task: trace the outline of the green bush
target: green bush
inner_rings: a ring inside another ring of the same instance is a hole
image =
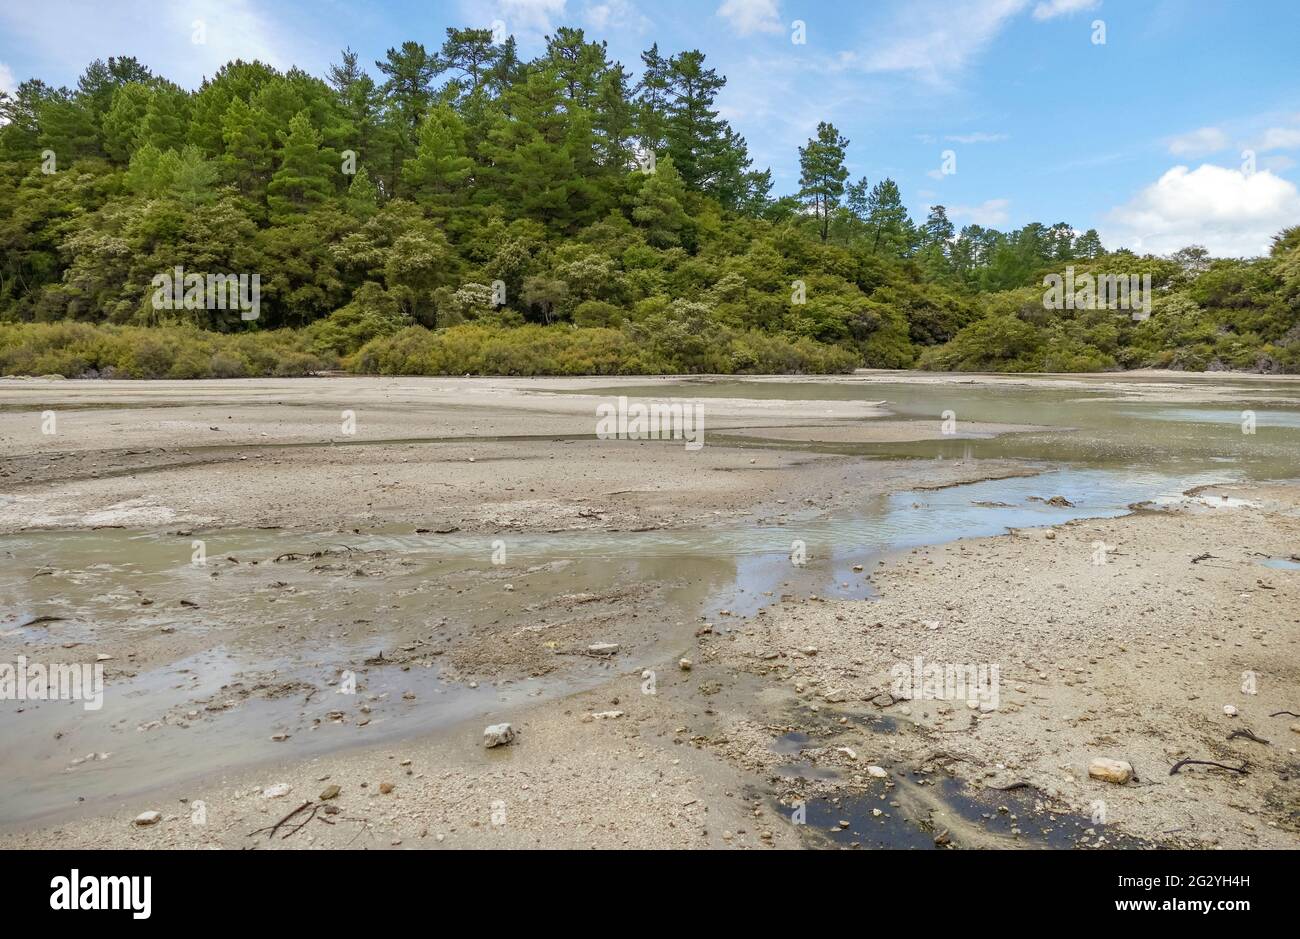
[[[851,371],[859,363],[853,352],[805,339],[791,340],[763,333],[717,329],[698,341],[679,343],[680,336],[669,336],[667,341],[657,340],[650,320],[633,329],[579,328],[566,325],[541,326],[534,324],[504,329],[470,323],[434,331],[416,326],[366,344],[352,360],[352,371],[363,374],[404,375],[609,375],[698,373],[706,371],[727,374],[784,373],[839,373]]]
[[[234,334],[215,333],[188,326],[151,328],[62,322],[56,323],[0,324],[0,375],[58,374],[68,378],[107,377],[138,379],[184,379],[307,375],[337,365],[335,358],[315,353],[306,332],[287,330]]]

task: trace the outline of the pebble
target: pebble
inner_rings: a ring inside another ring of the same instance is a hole
[[[1133,773],[1132,765],[1127,762],[1108,758],[1096,758],[1089,763],[1088,773],[1091,778],[1120,785],[1124,785],[1132,779]]]
[[[485,748],[491,748],[511,744],[518,735],[510,723],[502,723],[488,726],[483,733]]]

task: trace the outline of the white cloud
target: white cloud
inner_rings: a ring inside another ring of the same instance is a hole
[[[1227,148],[1230,142],[1228,137],[1220,128],[1207,126],[1188,133],[1171,138],[1168,142],[1168,149],[1171,154],[1177,156],[1196,156],[1210,154]]]
[[[777,0],[724,0],[717,10],[715,15],[727,20],[738,35],[747,36],[757,33],[782,33],[787,28],[780,17]]]
[[[180,84],[193,88],[232,58],[259,59],[281,69],[296,64],[312,67],[312,57],[302,54],[301,30],[282,27],[264,14],[253,0],[176,0],[163,8],[146,0],[126,0],[110,5],[97,0],[49,0],[40,4],[18,3],[0,5],[0,29],[10,41],[26,43],[67,77],[44,76],[52,83],[70,83],[93,59],[116,55],[133,55],[157,72]],[[196,21],[204,23],[204,43],[195,43]]]
[[[17,84],[12,69],[6,64],[0,61],[0,91],[8,93],[12,95],[16,92]]]
[[[611,31],[630,31],[643,34],[652,25],[649,19],[642,14],[630,0],[601,0],[601,2],[593,2],[588,4],[584,11],[585,24],[601,35],[593,38],[599,39]]]
[[[1136,251],[1166,254],[1191,244],[1203,244],[1213,255],[1239,257],[1266,254],[1273,235],[1300,220],[1300,193],[1294,184],[1266,170],[1249,175],[1212,164],[1204,164],[1193,170],[1181,165],[1172,168],[1127,203],[1109,212],[1107,229],[1102,232],[1106,244],[1129,247]]]
[[[984,226],[998,226],[1006,224],[1009,219],[1009,200],[1004,198],[986,200],[979,204],[970,206],[964,205],[955,205],[948,208],[948,216],[955,221],[963,221]]]
[[[965,144],[989,143],[1002,141],[1008,139],[1008,135],[1003,133],[974,132],[969,134],[961,135],[948,135],[944,138],[948,141]]]
[[[1039,21],[1046,21],[1060,16],[1093,9],[1099,6],[1099,0],[1043,0],[1034,7],[1033,18]]]
[[[916,0],[900,8],[892,23],[873,33],[868,51],[843,53],[838,59],[841,66],[859,68],[869,72],[904,72],[935,84],[943,83],[949,75],[962,69],[990,44],[1010,19],[1025,9],[1029,0]]]
[[[1273,127],[1266,130],[1256,148],[1260,151],[1296,149],[1300,147],[1300,127]]]
[[[566,14],[566,0],[462,0],[460,5],[463,22],[487,29],[495,20],[504,23],[506,32],[517,37],[521,43],[530,44],[540,40],[544,35],[552,33],[557,25],[565,25],[563,21]]]
[[[534,29],[542,31],[550,31],[555,23],[556,19],[564,16],[566,11],[566,0],[497,0],[509,31]]]

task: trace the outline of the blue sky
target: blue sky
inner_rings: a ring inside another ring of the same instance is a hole
[[[558,25],[580,25],[636,73],[640,51],[656,40],[666,52],[698,47],[730,82],[720,101],[724,114],[747,139],[757,166],[773,168],[778,193],[797,186],[797,151],[822,119],[831,121],[852,141],[848,157],[853,177],[894,177],[915,217],[942,202],[958,225],[974,222],[1006,229],[1033,221],[1099,228],[1107,246],[1163,253],[1196,241],[1228,256],[1262,254],[1273,232],[1300,221],[1300,67],[1300,3],[1290,0],[616,0],[171,0],[47,0],[0,7],[0,88],[32,76],[70,85],[91,58],[132,53],[171,79],[192,88],[230,57],[259,58],[281,67],[297,64],[319,75],[347,44],[371,61],[407,38],[438,46],[445,26],[505,23],[528,55],[538,52],[544,35]],[[195,19],[207,25],[204,45],[190,42]],[[792,23],[806,23],[806,44],[792,43]],[[943,174],[944,151],[953,151],[956,172]]]

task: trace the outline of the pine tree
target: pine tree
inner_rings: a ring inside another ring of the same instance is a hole
[[[1075,255],[1080,258],[1093,259],[1100,257],[1106,253],[1098,233],[1095,229],[1089,229],[1079,236],[1074,246]]]
[[[744,176],[751,164],[743,138],[733,132],[714,107],[716,96],[726,84],[726,79],[704,65],[705,55],[696,49],[673,57],[668,61],[666,94],[667,100],[665,134],[667,151],[688,187],[713,195],[728,208],[734,208],[745,191]]]
[[[683,206],[687,196],[685,185],[671,158],[667,157],[658,162],[655,173],[647,173],[631,201],[633,222],[644,230],[647,243],[659,248],[677,247],[683,244],[683,233],[689,228],[690,220]]]
[[[112,95],[110,105],[101,122],[101,132],[104,150],[111,159],[124,164],[128,162],[136,147],[144,117],[153,93],[144,83],[130,82],[115,89]]]
[[[402,181],[405,191],[418,203],[428,208],[444,207],[456,200],[473,169],[473,162],[466,154],[464,124],[454,110],[444,106],[432,109],[421,128],[417,152],[413,158],[405,161],[402,171]]]
[[[914,241],[914,227],[903,204],[897,184],[891,179],[886,178],[872,188],[867,204],[867,222],[871,252],[900,257],[910,252]]]
[[[179,149],[185,144],[189,118],[188,94],[175,85],[163,85],[155,90],[150,99],[140,123],[136,139],[136,146],[151,144],[160,150]]]
[[[362,218],[369,218],[377,211],[379,194],[365,167],[359,168],[353,179],[348,191],[348,209],[356,216]]]
[[[810,139],[806,147],[799,148],[801,174],[799,195],[806,200],[819,222],[821,240],[824,244],[829,238],[831,216],[844,192],[848,171],[844,164],[845,152],[849,142],[828,122],[819,122],[816,138]]]
[[[477,95],[489,79],[493,68],[502,53],[494,44],[492,31],[488,29],[464,29],[446,28],[447,36],[436,59],[438,72],[452,71],[459,74],[459,80],[466,86],[468,95]]]
[[[335,169],[320,147],[321,135],[311,124],[308,114],[303,110],[290,121],[287,133],[280,134],[283,144],[280,167],[275,172],[267,188],[267,200],[273,221],[283,221],[299,213],[307,211],[324,201],[334,190],[329,177]]]
[[[414,135],[418,128],[432,100],[432,82],[440,69],[437,57],[428,53],[422,44],[407,40],[399,49],[388,48],[385,60],[376,61],[377,68],[388,78],[382,89],[389,106],[397,111],[401,121]]]
[[[272,143],[263,129],[264,115],[258,115],[242,98],[233,98],[222,120],[222,136],[225,151],[221,159],[223,174],[228,181],[233,182],[244,195],[260,202],[271,176],[273,161]]]

